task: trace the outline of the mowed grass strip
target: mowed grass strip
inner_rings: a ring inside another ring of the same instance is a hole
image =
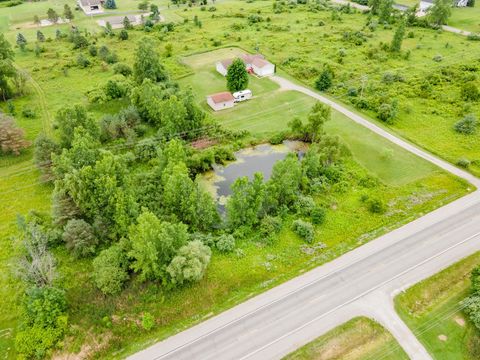
[[[474,8],[469,7],[461,8],[453,8],[452,15],[448,21],[448,25],[464,30],[470,31],[476,33],[480,33],[480,5],[477,1]]]
[[[364,317],[359,317],[353,319],[342,325],[334,329],[283,358],[283,360],[335,360],[339,359],[346,360],[374,360],[378,359],[389,360],[407,360],[408,356],[404,352],[390,333],[384,329],[381,325],[374,321]]]
[[[412,287],[395,299],[396,308],[402,318],[436,360],[474,360],[480,358],[480,332],[469,321],[462,311],[460,303],[469,294],[470,280],[470,274],[473,268],[480,265],[480,253],[476,253],[439,273]]]

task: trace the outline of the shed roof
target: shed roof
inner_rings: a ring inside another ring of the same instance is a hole
[[[100,0],[80,0],[81,5],[84,6],[99,6],[101,4]]]
[[[229,101],[233,101],[234,99],[233,95],[229,92],[221,92],[219,93],[213,94],[209,96],[215,104],[216,103],[220,103]]]
[[[259,58],[255,58],[252,62],[252,66],[253,65],[259,68],[262,68],[270,64],[272,64],[271,63],[263,59]]]

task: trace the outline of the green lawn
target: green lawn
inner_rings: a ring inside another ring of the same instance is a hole
[[[372,320],[362,317],[358,317],[353,319],[342,325],[332,330],[283,358],[283,360],[335,360],[340,359],[347,360],[368,360],[373,359],[396,360],[408,360],[408,357],[392,335],[379,324]]]
[[[470,31],[476,33],[480,33],[480,4],[477,2],[474,8],[467,7],[465,8],[454,8],[452,11],[452,15],[448,21],[449,25],[460,29]]]
[[[395,300],[397,310],[403,319],[416,335],[436,360],[473,360],[480,358],[480,333],[467,319],[461,310],[460,302],[467,296],[470,284],[469,276],[472,269],[480,264],[480,253],[476,253],[428,279],[414,286],[398,296]]]

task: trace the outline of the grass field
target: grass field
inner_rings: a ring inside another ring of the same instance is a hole
[[[386,360],[407,360],[408,356],[404,352],[396,341],[389,332],[384,329],[381,325],[372,320],[363,317],[355,318],[323,335],[315,340],[283,358],[283,360],[335,360],[339,359],[346,360],[374,360],[380,358]]]
[[[460,29],[470,31],[476,33],[480,33],[480,4],[476,3],[474,8],[467,7],[465,8],[454,8],[452,11],[452,15],[448,22],[449,25]]]
[[[480,252],[467,258],[426,280],[412,287],[395,299],[396,308],[403,319],[416,335],[436,360],[473,360],[480,358],[480,334],[467,319],[461,310],[460,301],[467,297],[470,284],[469,276],[472,269],[480,264]]]

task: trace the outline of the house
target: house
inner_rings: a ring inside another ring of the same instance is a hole
[[[225,109],[234,107],[235,98],[233,96],[230,92],[223,92],[219,93],[213,94],[207,97],[207,102],[210,107],[215,111],[217,111]]]
[[[248,100],[252,98],[252,91],[248,89],[246,89],[236,92],[235,92],[232,94],[234,98],[234,101],[235,103],[244,101]]]
[[[78,0],[78,4],[79,6],[84,12],[87,15],[99,14],[104,12],[102,5],[102,1],[100,0]]]
[[[253,54],[255,55],[248,54],[244,54],[238,57],[245,63],[246,70],[250,73],[253,73],[261,77],[275,74],[275,65],[269,62],[265,59],[263,55],[259,54]],[[228,68],[232,63],[234,59],[226,59],[216,63],[216,70],[225,77],[227,74]]]

